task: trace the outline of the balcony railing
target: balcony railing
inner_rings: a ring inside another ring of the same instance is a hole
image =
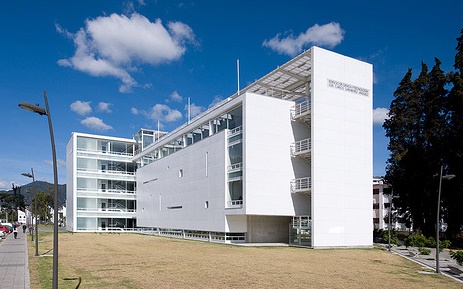
[[[229,172],[240,171],[243,169],[243,163],[236,163],[238,164],[234,164],[227,167],[227,171]]]
[[[101,189],[83,188],[77,188],[77,192],[84,192],[97,193],[101,193],[120,194],[135,194],[135,191],[130,190],[118,189]]]
[[[133,156],[133,153],[129,153],[112,151],[108,151],[89,149],[81,148],[77,148],[77,152],[82,152],[96,154],[106,154],[122,156]]]
[[[234,145],[239,143],[242,142],[242,126],[238,126],[240,127],[237,127],[228,131],[228,146]]]
[[[114,208],[77,208],[77,212],[99,212],[118,213],[135,213],[136,211],[136,209],[132,209]]]
[[[291,114],[293,119],[297,118],[301,116],[309,114],[310,110],[310,101],[309,103],[306,99],[305,101],[295,104],[291,110]]]
[[[309,152],[311,149],[311,144],[310,137],[309,139],[305,139],[300,141],[294,142],[291,146],[291,152],[293,156],[307,152]]]
[[[306,193],[310,192],[311,188],[311,181],[310,177],[303,177],[305,178],[300,178],[292,180],[291,183],[291,192],[294,193]]]
[[[227,202],[227,208],[242,208],[243,204],[243,200],[232,200]]]
[[[133,172],[129,172],[121,170],[112,170],[108,169],[104,170],[97,169],[81,168],[77,168],[77,171],[82,172],[103,173],[106,174],[129,175],[135,175],[135,173]]]
[[[229,137],[233,137],[234,136],[242,133],[242,126],[238,126],[240,127],[237,127],[228,131],[228,135]]]

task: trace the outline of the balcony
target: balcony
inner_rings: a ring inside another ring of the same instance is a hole
[[[292,180],[291,183],[291,193],[298,193],[305,194],[309,195],[311,191],[311,181],[310,177],[303,177],[305,178],[300,178]]]
[[[235,209],[242,208],[243,206],[243,200],[230,200],[232,201],[228,201],[227,204],[226,208],[229,209]]]
[[[310,138],[295,142],[291,145],[291,155],[294,157],[300,157],[308,161],[310,160],[311,154],[311,142]]]
[[[231,146],[239,143],[242,142],[242,126],[238,126],[240,127],[237,127],[228,131],[228,146]]]
[[[131,153],[120,152],[114,151],[108,151],[89,149],[81,148],[77,148],[77,156],[80,157],[87,157],[101,159],[117,160],[121,161],[125,161],[134,155]]]
[[[129,172],[121,170],[103,170],[97,169],[81,168],[77,168],[77,177],[82,177],[99,178],[103,179],[122,180],[126,180],[135,181],[135,173],[133,172]]]
[[[90,197],[101,198],[116,199],[120,199],[135,200],[136,196],[135,191],[126,190],[122,189],[103,189],[81,188],[77,188],[77,196],[80,197]]]
[[[309,124],[310,122],[310,100],[306,99],[301,102],[296,103],[292,108],[291,111],[291,116],[293,120],[298,120],[304,123]]]
[[[136,211],[135,209],[119,208],[77,208],[77,216],[80,217],[103,217],[124,218],[130,218],[135,217]]]

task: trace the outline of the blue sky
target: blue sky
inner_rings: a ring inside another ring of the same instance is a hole
[[[0,11],[0,112],[1,134],[0,167],[0,189],[11,189],[11,183],[21,185],[31,181],[20,175],[33,169],[37,180],[53,182],[50,142],[46,118],[20,109],[17,104],[24,101],[44,105],[43,90],[47,91],[53,123],[59,168],[59,183],[65,183],[65,147],[73,131],[129,138],[142,127],[156,129],[159,121],[163,130],[170,131],[187,120],[186,99],[191,98],[192,113],[196,114],[206,109],[212,104],[237,92],[236,60],[240,59],[240,84],[244,87],[290,59],[296,54],[315,45],[374,64],[374,110],[378,118],[374,126],[374,176],[384,175],[388,154],[387,143],[381,123],[393,97],[393,93],[409,66],[417,76],[422,60],[432,67],[435,57],[439,58],[445,71],[452,70],[457,38],[463,25],[463,0],[426,1],[310,1],[169,1],[165,0],[121,1],[3,1]]]

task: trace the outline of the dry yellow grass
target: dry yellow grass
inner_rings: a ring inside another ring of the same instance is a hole
[[[393,254],[377,249],[362,249],[320,250],[286,247],[244,247],[134,234],[107,234],[85,233],[74,234],[62,233],[59,237],[59,248],[60,278],[82,276],[82,288],[357,288],[463,288],[462,284],[441,275],[418,273],[425,270],[418,265]],[[74,288],[76,282],[59,280],[61,288]],[[45,251],[46,246],[51,247],[51,235],[45,238],[46,242],[41,245]],[[31,271],[37,262],[31,260]],[[31,288],[40,288],[35,281]],[[31,272],[31,278],[38,277]]]

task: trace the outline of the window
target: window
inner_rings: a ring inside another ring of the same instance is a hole
[[[209,208],[209,202],[207,201],[205,201],[205,207],[206,209]]]
[[[374,203],[373,205],[373,209],[379,209],[379,203]]]
[[[183,171],[183,169],[180,169],[179,172],[179,178],[182,178],[184,174]]]
[[[379,194],[379,189],[373,189],[373,194],[375,195]]]
[[[205,175],[207,178],[208,174],[208,152],[206,152],[205,155]]]

